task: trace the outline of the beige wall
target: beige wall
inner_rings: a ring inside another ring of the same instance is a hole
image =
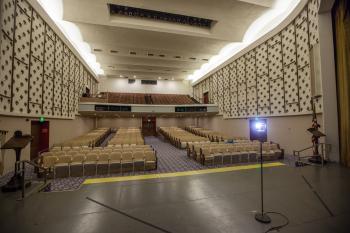
[[[141,118],[120,118],[114,117],[116,118],[98,118],[97,121],[97,127],[109,127],[113,128],[126,127],[141,127]]]
[[[285,149],[286,154],[292,154],[294,149],[295,150],[301,149],[311,145],[311,138],[310,134],[306,130],[311,127],[311,115],[305,115],[301,116],[270,117],[269,117],[267,121],[268,125],[268,140],[276,142],[280,144],[283,149]],[[219,116],[208,118],[199,118],[199,126],[207,128],[224,132],[231,136],[245,136],[249,138],[249,123],[248,119],[223,119],[221,116]],[[322,117],[321,115],[318,116],[320,124],[322,121]]]
[[[141,127],[142,125],[142,119],[140,118],[98,118],[97,123],[97,127],[110,127],[114,128],[125,127]],[[194,125],[196,121],[196,118],[171,118],[157,117],[156,122],[157,127],[164,127],[173,126],[184,127],[190,125]]]
[[[86,133],[94,128],[94,122],[92,118],[75,117],[77,118],[75,120],[47,119],[50,123],[49,136],[50,147],[55,143],[59,143]],[[5,116],[0,116],[0,129],[9,131],[6,137],[6,141],[10,138],[16,130],[21,130],[25,134],[30,134],[31,128],[31,120],[38,120],[38,118],[9,117]],[[1,154],[2,154],[1,159],[4,163],[4,173],[5,173],[13,169],[15,158],[13,150],[2,150]],[[22,150],[22,159],[30,159],[30,147],[29,145]]]
[[[113,92],[136,93],[147,93],[170,94],[187,94],[192,95],[192,88],[188,81],[184,80],[185,81],[160,80],[157,80],[157,85],[142,85],[141,80],[137,79],[135,83],[129,84],[128,79],[120,78],[115,78],[109,77],[100,79],[99,88],[99,92]]]

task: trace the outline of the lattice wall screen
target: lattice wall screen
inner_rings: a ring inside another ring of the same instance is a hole
[[[202,97],[204,95],[200,91],[205,84],[209,81],[209,95],[210,103],[218,104],[220,113],[226,118],[233,118],[257,116],[290,115],[310,113],[311,83],[310,57],[309,52],[313,45],[317,44],[319,40],[318,35],[318,0],[311,0],[293,22],[279,33],[260,45],[256,47],[226,66],[217,71],[212,75],[195,86],[196,96]],[[317,111],[322,113],[322,106],[320,100],[317,105]]]
[[[5,113],[28,114],[35,116],[43,115],[50,117],[57,117],[70,118],[74,117],[77,110],[79,96],[83,93],[85,87],[88,86],[94,92],[97,88],[97,84],[94,78],[74,55],[65,44],[30,5],[26,0],[3,0],[1,3],[0,26],[1,24],[0,61],[0,111]]]

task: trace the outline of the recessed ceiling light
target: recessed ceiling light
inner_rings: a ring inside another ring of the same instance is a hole
[[[162,79],[162,77],[158,77],[158,79]]]
[[[174,56],[174,58],[178,58],[177,59],[181,58],[181,56]]]
[[[110,50],[111,53],[118,53],[119,51],[114,50]]]
[[[149,53],[146,55],[150,56],[154,56],[154,54],[153,53]]]
[[[132,76],[135,78],[136,78],[136,75]]]
[[[165,55],[164,54],[160,54],[159,57],[165,57]]]
[[[132,51],[130,51],[131,56],[132,55],[136,55],[136,52]]]
[[[191,57],[188,59],[195,60],[197,59],[195,57]]]
[[[124,75],[119,75],[120,78],[124,77],[122,76]]]

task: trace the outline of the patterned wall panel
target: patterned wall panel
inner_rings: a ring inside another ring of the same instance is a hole
[[[73,67],[77,66],[81,68],[82,72],[75,73],[75,70],[70,71],[70,54],[73,54],[54,31],[29,4],[26,0],[2,0],[1,4],[0,25],[1,23],[0,42],[0,49],[1,53],[0,60],[0,111],[3,113],[18,113],[19,115],[28,114],[35,116],[43,115],[47,116],[72,118],[77,111],[78,99],[84,91],[82,88],[88,85],[96,87],[96,81],[79,60],[74,57]],[[73,97],[70,102],[70,92]],[[69,109],[73,109],[70,115]]]
[[[215,80],[226,79],[225,67],[218,70],[212,76],[207,78],[212,84],[209,88],[209,96],[212,96],[211,101],[230,113],[223,116],[226,117],[242,117],[284,115],[292,115],[310,113],[311,83],[310,60],[310,56],[309,52],[313,45],[318,44],[318,0],[310,0],[306,6],[294,20],[281,31],[263,43],[254,48],[232,62],[228,66],[231,72],[229,84],[230,94],[229,101],[224,97],[224,107],[217,91],[226,88],[227,82],[215,82]],[[317,102],[317,111],[322,112],[322,101]]]
[[[318,17],[319,1],[317,0],[309,0],[311,1],[310,5],[309,3],[307,8],[308,14],[308,25],[309,31],[310,45],[313,46],[313,45],[318,43],[319,39],[318,37],[319,33],[318,30]]]
[[[230,112],[231,112],[231,105],[230,92],[230,88],[226,88],[230,86],[230,73],[229,66],[226,66],[223,70],[223,113],[224,117],[228,117]]]
[[[237,72],[237,66],[236,62],[233,62],[229,65],[230,69],[230,90],[231,106],[230,111],[230,117],[238,117],[238,91]]]
[[[32,57],[31,62],[30,78],[29,103],[29,113],[37,114],[41,114],[42,112],[42,88],[43,76],[42,61],[39,60],[34,57]]]
[[[221,69],[218,74],[217,79],[217,102],[219,109],[219,113],[222,114],[223,114],[223,105],[224,87],[224,74],[223,69]]]
[[[213,73],[212,80],[212,87],[211,91],[212,93],[212,99],[213,103],[217,104],[218,102],[217,93],[218,87],[217,83],[218,85],[217,80],[218,75],[216,72],[214,75]]]
[[[2,75],[2,78],[0,82],[0,111],[10,111],[11,99],[11,94],[12,66],[12,41],[4,34],[2,35],[1,52],[0,67]]]
[[[13,78],[12,89],[13,93],[12,98],[12,110],[13,112],[24,113],[27,111],[28,101],[27,103],[28,89],[28,65],[15,59],[13,73]]]
[[[263,75],[263,76],[258,77],[257,83],[258,89],[258,115],[270,115],[270,84],[269,79],[267,75]]]

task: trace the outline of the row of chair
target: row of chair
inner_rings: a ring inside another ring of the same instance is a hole
[[[187,131],[177,127],[159,127],[159,132],[168,140],[174,145],[180,148],[185,149],[187,145],[187,143],[192,142],[210,142],[208,138],[203,137],[195,135]]]
[[[238,136],[230,137],[227,135],[221,132],[203,128],[195,126],[186,126],[185,129],[186,130],[196,135],[204,137],[209,138],[210,141],[215,142],[219,142],[223,141],[225,142],[232,141],[236,141],[240,142],[243,141],[247,141],[247,138]]]
[[[99,128],[91,131],[78,137],[69,140],[59,144],[55,144],[53,147],[57,149],[65,147],[71,148],[72,147],[80,147],[84,146],[89,147],[97,146],[108,136],[112,129],[108,128]]]
[[[132,171],[135,172],[135,166],[139,164],[143,165],[143,170],[150,169],[157,169],[157,159],[156,152],[152,150],[153,151],[116,151],[108,152],[102,151],[97,153],[97,151],[91,152],[86,154],[80,153],[78,154],[52,155],[43,156],[41,162],[43,167],[53,170],[53,175],[55,179],[56,175],[56,167],[68,167],[68,176],[72,175],[71,174],[71,166],[80,165],[82,168],[82,174],[84,177],[85,171],[85,165],[95,165],[95,175],[97,175],[99,165],[108,165],[108,174],[110,174],[110,169],[112,165],[118,164],[120,168],[120,173],[123,174],[123,165],[132,165]]]
[[[40,155],[41,157],[46,156],[55,155],[53,156],[68,155],[82,154],[97,153],[110,153],[114,151],[121,151],[119,152],[126,151],[153,151],[153,148],[149,145],[137,145],[133,146],[127,145],[120,146],[122,145],[114,145],[112,146],[103,147],[85,148],[73,148],[69,150],[53,150],[46,152],[41,153]]]
[[[193,144],[188,144],[187,148],[187,152],[188,156],[201,163],[204,164],[208,163],[209,160],[214,164],[218,157],[222,163],[224,163],[224,159],[229,156],[231,164],[233,161],[240,162],[246,162],[257,161],[258,159],[257,155],[260,154],[260,145],[258,142],[242,143],[229,144],[212,142],[213,143],[209,143],[199,144],[201,143]],[[274,143],[267,142],[262,144],[262,154],[265,160],[276,160],[282,157],[284,153],[282,149],[280,149],[278,144]]]
[[[108,145],[125,145],[123,144],[132,145],[142,145],[144,144],[144,140],[142,136],[141,130],[138,128],[120,128],[116,133],[114,137],[108,142]]]

